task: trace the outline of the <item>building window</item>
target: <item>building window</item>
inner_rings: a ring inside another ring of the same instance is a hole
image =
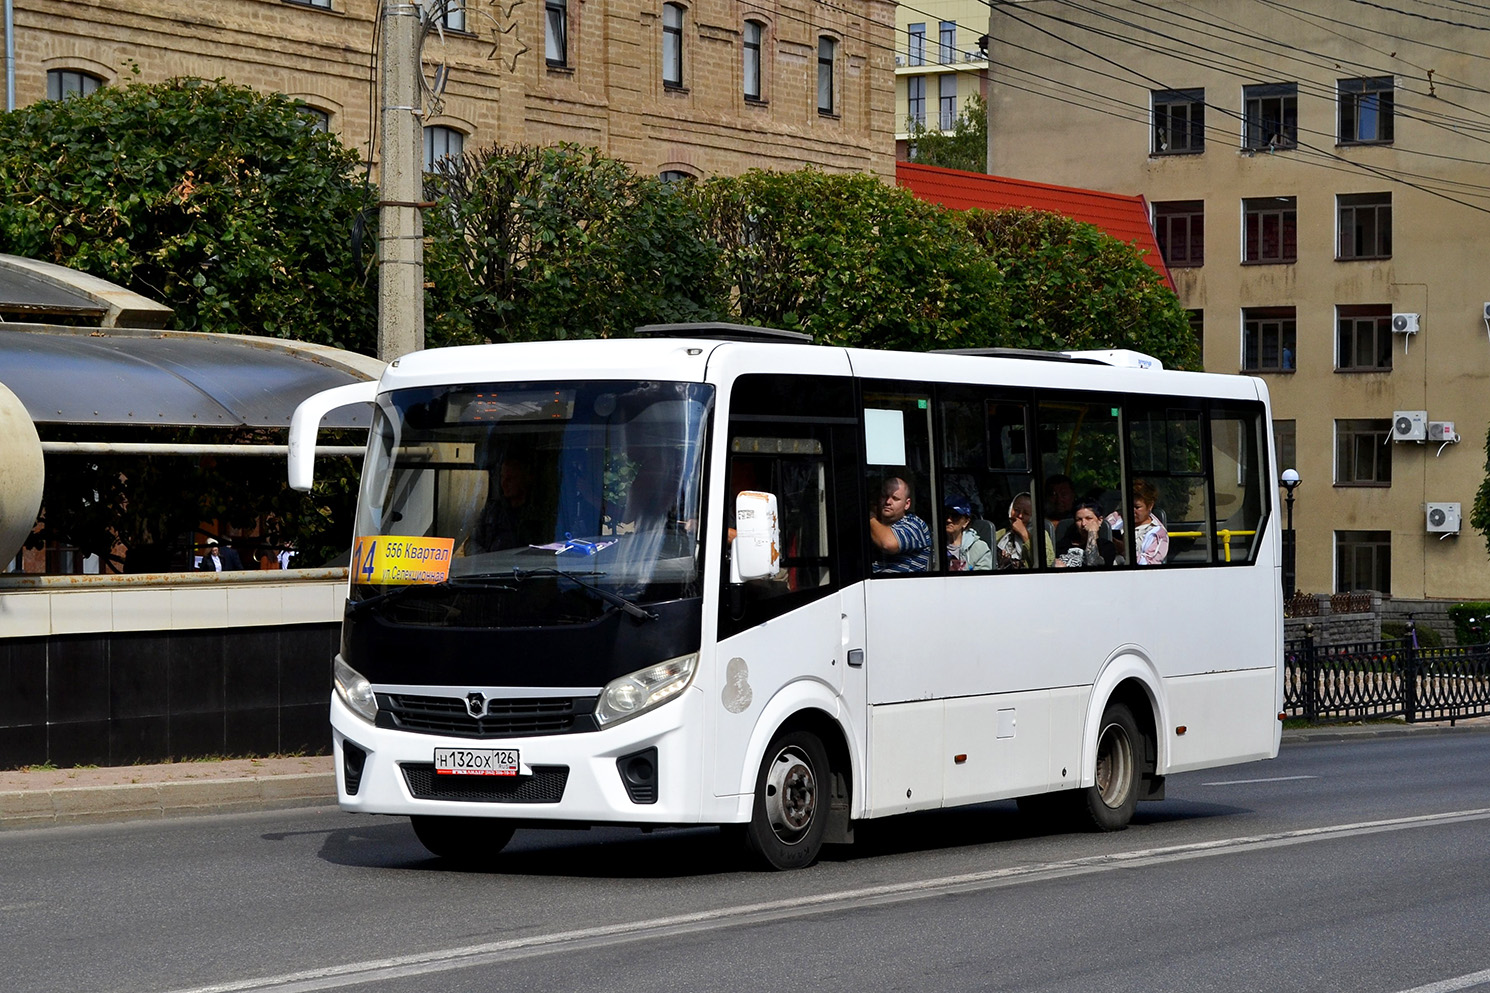
[[[1170,267],[1200,267],[1204,261],[1204,202],[1200,200],[1156,202],[1153,206],[1155,234],[1165,264]]]
[[[326,111],[304,104],[299,104],[295,109],[305,123],[315,132],[324,133],[329,131],[330,114]]]
[[[464,134],[452,128],[436,125],[423,128],[424,142],[424,171],[429,172],[447,168],[450,161],[460,159],[463,151]]]
[[[957,27],[955,21],[941,21],[939,27],[939,56],[938,61],[943,64],[950,64],[956,62],[956,35]]]
[[[1391,482],[1392,423],[1390,419],[1335,420],[1336,444],[1335,485],[1340,486],[1389,486]]]
[[[461,32],[466,31],[466,21],[465,0],[424,0],[424,8],[426,15],[432,18],[438,18],[438,22],[444,29]]]
[[[908,43],[907,64],[911,66],[920,66],[925,65],[925,38],[926,26],[924,22],[908,25]]]
[[[1190,329],[1195,338],[1196,344],[1202,358],[1204,353],[1204,309],[1189,309],[1187,313]]]
[[[907,77],[908,119],[911,126],[924,126],[926,111],[926,76],[917,75]]]
[[[818,111],[823,114],[833,114],[835,110],[834,78],[836,43],[834,39],[824,36],[819,38],[818,53],[817,101]]]
[[[663,5],[663,81],[665,86],[683,87],[683,34],[684,8],[678,4],[668,3]]]
[[[679,183],[695,179],[690,173],[679,170],[664,170],[659,173],[659,179],[664,183]]]
[[[764,24],[754,21],[747,21],[744,28],[743,43],[743,92],[745,99],[755,101],[762,100],[762,43],[764,35]]]
[[[1336,592],[1373,591],[1390,594],[1391,531],[1336,531]]]
[[[1339,142],[1344,143],[1389,143],[1393,141],[1394,93],[1394,79],[1390,76],[1382,77],[1338,80],[1339,127]]]
[[[1338,260],[1390,258],[1392,253],[1392,228],[1391,193],[1378,193],[1341,195],[1337,197],[1339,224]]]
[[[285,0],[287,2],[299,5],[319,8],[324,9],[331,9],[332,5],[331,0]]]
[[[957,114],[957,79],[956,74],[946,74],[939,77],[939,128],[944,131],[952,130],[955,125]]]
[[[1198,154],[1204,151],[1204,89],[1153,91],[1153,154]]]
[[[1296,327],[1295,308],[1251,308],[1244,311],[1243,322],[1243,367],[1244,371],[1269,372],[1292,372],[1295,367]]]
[[[1337,368],[1341,371],[1366,371],[1371,372],[1390,371],[1392,367],[1392,334],[1390,305],[1369,306],[1338,306]]]
[[[1297,261],[1297,217],[1295,197],[1244,198],[1244,263],[1293,263]]]
[[[49,100],[60,100],[78,96],[84,96],[95,92],[102,83],[102,79],[87,73],[75,70],[50,70],[47,74],[47,95]]]
[[[1297,83],[1244,86],[1244,148],[1257,150],[1271,150],[1297,147]]]
[[[1296,441],[1296,421],[1292,419],[1273,421],[1275,468],[1280,473],[1285,469],[1297,467]]]
[[[567,0],[545,0],[545,60],[547,65],[557,67],[568,67],[568,21]]]

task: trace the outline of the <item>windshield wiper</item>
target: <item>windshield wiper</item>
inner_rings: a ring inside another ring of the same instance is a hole
[[[348,612],[355,615],[376,605],[391,603],[408,595],[415,590],[454,589],[479,589],[491,591],[515,591],[515,587],[501,583],[509,575],[485,574],[474,574],[448,579],[438,583],[418,583],[399,586],[368,598],[354,601],[349,600]]]
[[[601,599],[621,609],[630,616],[642,620],[657,620],[659,615],[614,592],[587,582],[570,573],[550,567],[529,569],[513,569],[510,574],[514,579],[521,580],[529,577],[550,575],[567,579]]]

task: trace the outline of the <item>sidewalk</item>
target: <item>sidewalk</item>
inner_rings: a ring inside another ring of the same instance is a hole
[[[302,757],[187,762],[156,765],[48,770],[0,771],[0,830],[67,824],[175,817],[185,815],[335,804],[336,795],[332,756]],[[1470,718],[1451,726],[1449,721],[1413,724],[1389,723],[1327,725],[1283,731],[1283,745],[1415,735],[1490,731],[1490,718]]]

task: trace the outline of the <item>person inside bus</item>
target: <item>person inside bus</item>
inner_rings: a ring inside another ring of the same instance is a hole
[[[1099,504],[1093,501],[1083,501],[1075,508],[1073,525],[1065,531],[1061,542],[1056,548],[1054,566],[1060,568],[1077,568],[1111,566],[1121,561],[1116,544],[1108,535],[1101,516]]]
[[[1043,490],[1044,501],[1043,507],[1047,537],[1052,544],[1058,543],[1071,522],[1076,496],[1072,480],[1064,474],[1054,474],[1046,478]]]
[[[1166,526],[1153,512],[1158,499],[1158,491],[1155,485],[1141,478],[1133,481],[1133,497],[1132,501],[1135,557],[1138,565],[1165,564],[1169,549],[1169,537]]]
[[[907,482],[897,475],[884,479],[869,522],[871,540],[876,549],[871,571],[876,574],[918,573],[929,571],[932,542],[930,530],[925,521],[911,512],[911,498]]]
[[[993,554],[987,543],[971,528],[972,510],[968,498],[951,493],[944,501],[943,520],[949,571],[990,571],[993,567]]]
[[[542,514],[533,497],[534,473],[532,456],[520,450],[510,448],[504,455],[489,496],[471,538],[473,549],[479,552],[518,547],[550,541],[554,537],[544,526]]]
[[[1009,527],[998,530],[995,541],[995,568],[1001,570],[1034,568],[1035,559],[1034,544],[1030,527],[1033,518],[1032,495],[1026,491],[1015,495],[1009,506]],[[1046,541],[1042,543],[1045,564],[1049,566],[1053,559],[1051,542]]]

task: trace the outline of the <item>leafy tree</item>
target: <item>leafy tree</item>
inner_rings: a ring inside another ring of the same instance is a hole
[[[1478,490],[1471,510],[1470,519],[1471,525],[1485,536],[1487,548],[1490,551],[1490,431],[1487,435],[1485,448],[1486,456],[1486,478]]]
[[[968,233],[998,266],[1010,307],[1000,344],[1014,347],[1054,349],[1132,348],[1157,357],[1169,368],[1201,369],[1200,352],[1186,313],[1175,294],[1133,246],[1120,241],[1097,228],[1052,212],[1025,209],[1005,209],[994,211],[967,211],[964,217]]]
[[[734,309],[739,321],[810,332],[820,343],[919,350],[996,344],[1005,306],[999,272],[966,235],[960,217],[866,174],[844,175],[807,170],[791,173],[752,171],[740,177],[711,179],[697,189],[707,218],[707,233],[723,251],[721,268],[730,282]]]
[[[908,121],[910,159],[916,163],[979,173],[987,173],[988,115],[986,103],[980,95],[975,93],[968,96],[950,131],[946,132],[929,128],[924,121]]]
[[[315,131],[289,99],[219,82],[178,79],[158,84],[102,87],[90,96],[38,103],[0,116],[0,251],[55,262],[110,280],[174,308],[176,329],[296,338],[372,352],[375,344],[375,310],[369,273],[351,251],[353,224],[374,203],[370,187],[353,173],[357,157],[333,136]]]
[[[640,324],[713,319],[724,304],[715,246],[699,237],[701,222],[695,201],[683,188],[641,174],[595,151],[568,144],[545,147],[489,148],[447,163],[426,178],[426,195],[437,206],[426,213],[426,273],[432,285],[426,296],[426,335],[429,345],[625,335]]]

